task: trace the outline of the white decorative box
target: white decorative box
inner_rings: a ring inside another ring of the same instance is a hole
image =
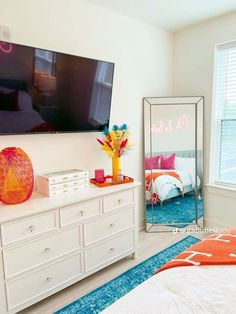
[[[51,197],[68,193],[77,192],[89,186],[89,176],[88,171],[81,170],[75,169],[71,169],[73,170],[69,170],[58,172],[48,173],[37,177],[37,190],[41,193]]]

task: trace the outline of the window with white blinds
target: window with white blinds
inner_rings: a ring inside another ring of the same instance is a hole
[[[231,184],[236,185],[236,42],[218,46],[216,53],[215,72],[215,92],[213,128],[214,131],[212,135],[213,153],[212,160],[214,161],[213,174],[213,180],[217,183]]]

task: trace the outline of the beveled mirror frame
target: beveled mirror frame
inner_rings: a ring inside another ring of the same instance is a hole
[[[147,153],[146,148],[148,144],[150,148],[150,157],[152,157],[152,143],[151,120],[151,110],[152,106],[165,105],[195,105],[195,156],[198,158],[195,158],[195,181],[197,184],[197,177],[199,169],[201,169],[201,192],[202,198],[203,216],[201,220],[198,217],[198,188],[196,183],[194,190],[195,198],[195,220],[189,223],[186,227],[182,227],[181,230],[192,229],[198,229],[203,228],[204,206],[204,96],[172,96],[168,97],[143,97],[143,126],[144,136],[143,159],[144,204],[146,227],[146,232],[172,232],[176,231],[178,223],[174,223],[175,227],[165,224],[161,224],[153,223],[153,218],[151,223],[146,222],[146,209],[147,203],[145,195],[146,192],[145,187],[146,180],[145,171],[145,164],[144,160]],[[148,138],[146,131],[147,127],[150,130]],[[150,116],[148,122],[147,121],[146,116]],[[178,224],[183,226],[183,222]],[[201,141],[201,146],[198,145]],[[152,207],[152,213],[153,211],[153,205]]]

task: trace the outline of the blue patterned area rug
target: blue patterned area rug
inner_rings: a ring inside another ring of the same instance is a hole
[[[148,205],[146,209],[146,223],[156,223],[169,225],[173,227],[183,228],[187,226],[191,222],[195,222],[195,198],[191,195],[186,194],[184,197],[180,196],[179,197],[175,197],[169,200],[164,202],[162,207],[158,204],[154,206],[152,211],[152,205]],[[198,200],[198,218],[201,218],[203,215],[203,211],[202,200]],[[180,225],[175,225],[175,223],[184,223]]]
[[[198,242],[200,240],[192,236],[188,236],[183,239],[175,243],[140,263],[120,275],[77,300],[54,313],[55,314],[94,314],[99,313],[120,298],[149,278],[153,275],[154,271],[163,266],[166,262],[170,260],[190,246]]]

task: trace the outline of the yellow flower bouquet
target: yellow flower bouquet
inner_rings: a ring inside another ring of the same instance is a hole
[[[120,157],[127,152],[128,149],[130,149],[129,138],[129,132],[126,124],[123,124],[123,125],[119,127],[115,124],[110,131],[106,128],[104,129],[103,134],[103,139],[101,140],[97,138],[97,140],[101,146],[101,149],[106,152],[108,156],[112,158],[112,169],[113,181],[117,181],[118,179],[118,175],[120,167]]]

